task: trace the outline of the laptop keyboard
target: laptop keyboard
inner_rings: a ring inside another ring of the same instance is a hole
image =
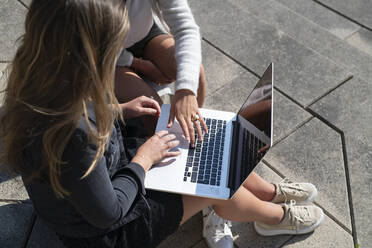
[[[254,135],[246,129],[244,129],[243,132],[243,151],[247,152],[243,152],[242,156],[243,162],[242,160],[242,164],[247,166],[249,168],[254,169],[251,167],[254,167],[261,159],[264,155],[265,153],[264,151],[259,153],[257,152],[267,144],[264,143]]]
[[[196,133],[196,137],[195,148],[189,148],[186,166],[185,169],[183,181],[198,183],[216,186],[220,185],[223,154],[225,137],[226,121],[206,118],[204,119],[208,128],[208,134],[204,133],[203,141],[199,141]]]

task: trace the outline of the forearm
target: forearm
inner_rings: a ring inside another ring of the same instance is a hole
[[[108,175],[104,172],[105,168],[96,172],[92,172],[87,178],[87,180],[76,181],[69,184],[65,184],[67,189],[71,194],[68,199],[73,204],[75,208],[84,218],[88,222],[94,226],[104,229],[110,227],[116,223],[120,223],[125,216],[126,216],[136,197],[140,193],[145,193],[143,185],[144,176],[144,172],[142,168],[138,168],[143,171],[142,175],[129,169],[122,170],[114,176],[111,182],[107,179],[103,179]]]
[[[131,163],[121,169],[110,179],[107,168],[106,161],[104,156],[98,161],[96,166],[89,175],[83,178],[82,177],[90,166],[96,154],[96,149],[91,145],[86,145],[87,138],[80,139],[79,136],[75,136],[72,142],[69,143],[65,152],[64,161],[68,161],[68,166],[61,176],[61,183],[66,190],[70,193],[66,198],[74,207],[78,213],[82,215],[85,220],[92,225],[102,229],[110,227],[116,223],[120,223],[127,214],[135,199],[139,193],[145,193],[143,184],[145,173],[141,166],[137,164]]]
[[[196,96],[199,80],[201,60],[201,43],[199,29],[195,22],[186,0],[173,1],[159,0],[165,22],[167,23],[175,40],[175,57],[177,65],[177,72],[176,91],[182,89],[187,89],[192,91]]]

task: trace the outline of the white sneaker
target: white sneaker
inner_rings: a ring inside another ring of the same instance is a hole
[[[284,217],[282,221],[278,224],[267,224],[258,222],[254,222],[254,227],[257,233],[263,236],[269,236],[287,234],[295,235],[308,233],[312,231],[320,225],[324,218],[324,214],[321,208],[314,205],[303,206],[295,205],[295,201],[293,200],[288,204],[283,204],[284,210]]]
[[[233,248],[233,238],[232,233],[230,228],[231,226],[230,222],[218,216],[211,207],[203,209],[203,236],[206,240],[207,245],[211,248]]]
[[[276,203],[285,203],[289,202],[293,200],[297,202],[297,204],[303,204],[312,202],[317,195],[317,190],[315,186],[313,184],[309,183],[293,183],[288,180],[289,179],[284,179],[283,181],[277,184],[274,184],[276,189],[276,192],[275,196],[271,201],[271,202]]]

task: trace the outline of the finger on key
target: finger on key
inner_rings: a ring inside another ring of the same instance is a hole
[[[189,143],[190,141],[190,136],[189,132],[188,127],[185,120],[183,119],[179,119],[179,123],[183,131],[185,138]]]
[[[198,114],[200,119],[199,120],[203,129],[205,132],[206,133],[208,133],[208,129],[206,124],[201,114],[200,113],[199,111]]]
[[[203,140],[203,136],[199,121],[195,121],[194,124],[196,128],[199,138],[200,142],[201,141]]]
[[[195,147],[195,134],[194,129],[193,122],[190,121],[192,120],[187,120],[189,135],[190,133],[190,145],[191,147]]]

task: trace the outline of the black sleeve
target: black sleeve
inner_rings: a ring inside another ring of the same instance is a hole
[[[66,147],[63,158],[67,163],[64,167],[61,177],[61,185],[70,193],[67,198],[71,203],[87,222],[99,228],[107,228],[119,221],[125,216],[140,191],[144,194],[144,187],[143,183],[145,175],[145,172],[141,166],[135,163],[131,163],[114,175],[112,179],[109,177],[106,165],[106,160],[104,156],[99,160],[94,170],[85,178],[81,179],[90,166],[96,154],[96,147],[93,145],[88,145],[86,132],[80,130],[76,130]]]

